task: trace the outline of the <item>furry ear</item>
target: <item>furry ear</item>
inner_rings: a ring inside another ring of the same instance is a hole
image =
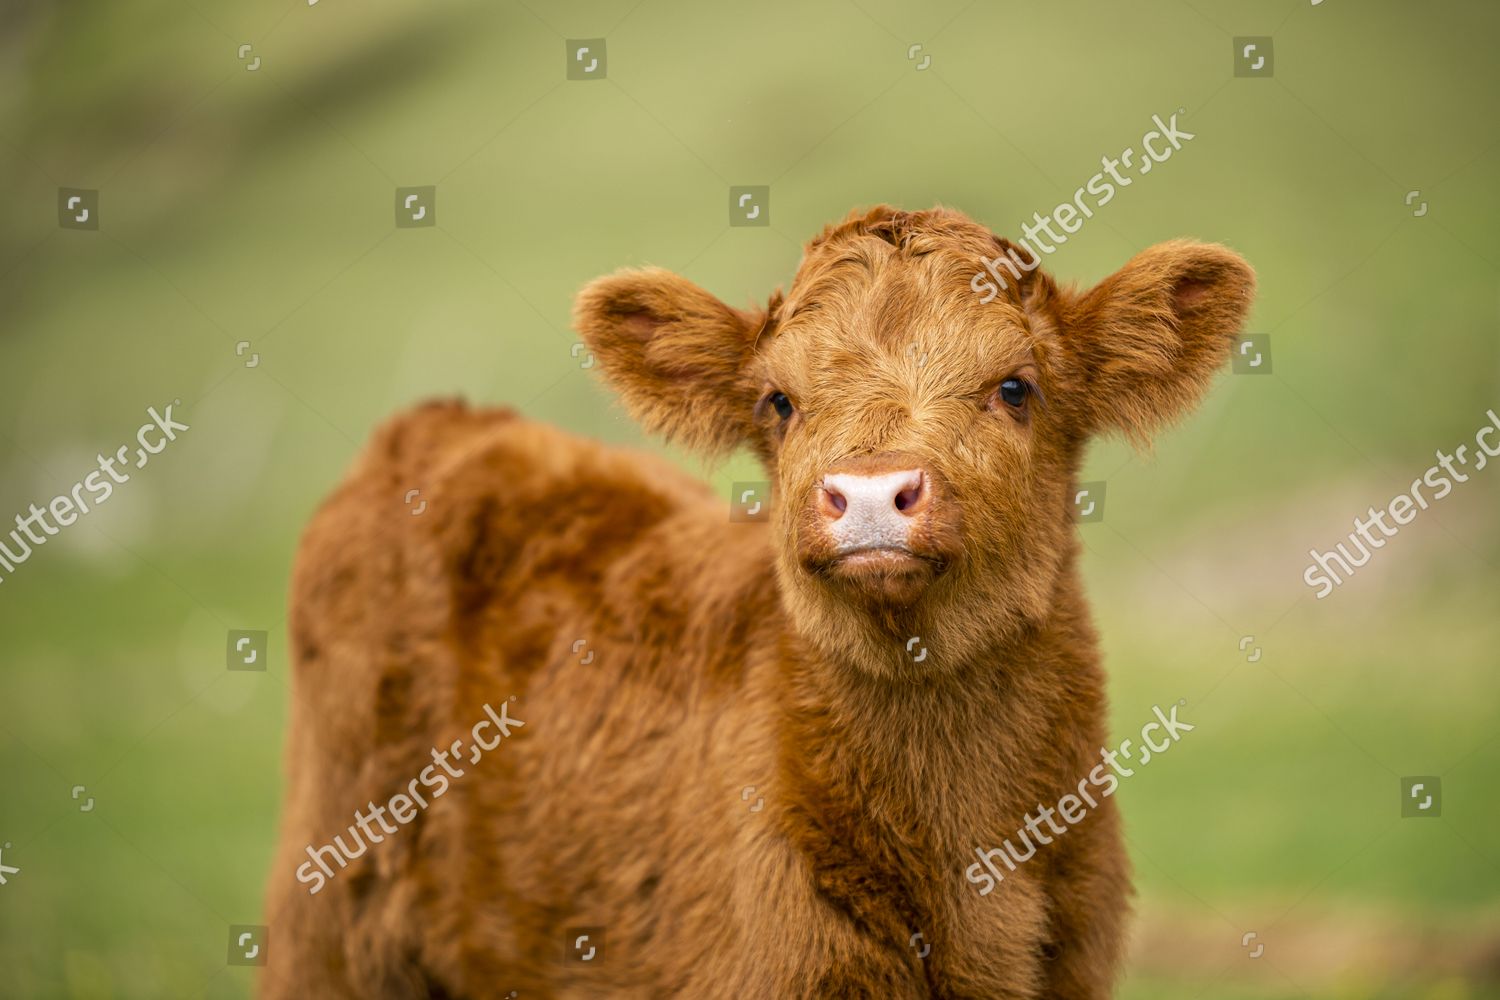
[[[624,270],[592,282],[579,293],[574,307],[574,326],[599,359],[603,373],[642,427],[701,453],[716,455],[729,451],[752,436],[753,412],[760,390],[748,371],[755,344],[768,319],[765,313],[736,310],[684,278],[663,269]]]
[[[1255,274],[1243,257],[1219,245],[1179,240],[1153,246],[1067,305],[1062,320],[1064,350],[1079,381],[1087,432],[1118,429],[1139,444],[1147,443],[1153,431],[1172,422],[1196,405],[1227,358],[1246,318],[1254,296]]]

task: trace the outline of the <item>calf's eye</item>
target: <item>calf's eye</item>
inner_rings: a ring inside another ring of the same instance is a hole
[[[998,390],[999,398],[1009,406],[1018,408],[1024,404],[1030,391],[1027,383],[1021,379],[1015,378],[1009,378],[1000,383]]]
[[[794,408],[790,400],[784,393],[778,392],[774,392],[769,397],[769,402],[783,421],[789,419],[793,414]]]

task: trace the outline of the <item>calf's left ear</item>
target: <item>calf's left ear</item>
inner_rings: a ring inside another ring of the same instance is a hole
[[[1219,245],[1179,240],[1153,246],[1067,305],[1062,316],[1064,351],[1076,381],[1087,433],[1118,429],[1138,443],[1145,443],[1156,429],[1173,421],[1196,405],[1229,355],[1254,297],[1255,273],[1241,256]]]
[[[701,453],[716,455],[733,449],[752,435],[754,407],[761,389],[748,373],[757,338],[766,322],[765,312],[736,310],[686,279],[658,267],[623,271],[594,280],[581,291],[575,302],[574,325],[599,360],[605,379],[615,388],[633,417],[646,429]]]

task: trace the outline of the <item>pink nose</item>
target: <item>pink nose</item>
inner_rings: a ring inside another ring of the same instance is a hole
[[[864,472],[864,468],[892,468],[888,463],[860,465],[861,471],[826,473],[818,489],[817,512],[836,551],[842,554],[881,549],[909,550],[912,525],[931,504],[931,491],[927,474],[919,467],[897,466],[895,470]]]
[[[893,517],[911,517],[922,507],[927,496],[924,473],[918,468],[875,475],[861,475],[849,473],[825,474],[821,487],[820,510],[828,521],[838,521],[848,514],[855,518],[875,518],[883,520]]]

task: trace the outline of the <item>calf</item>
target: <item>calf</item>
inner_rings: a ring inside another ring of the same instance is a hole
[[[708,456],[748,446],[772,479],[769,522],[735,523],[722,499],[659,458],[593,443],[503,411],[440,402],[405,413],[383,428],[305,534],[293,583],[289,640],[294,663],[286,806],[268,901],[269,945],[262,997],[1105,998],[1119,965],[1130,882],[1113,799],[980,892],[974,850],[1016,836],[1029,812],[1070,792],[1098,765],[1106,734],[1103,680],[1079,577],[1070,503],[1087,440],[1109,430],[1140,440],[1196,403],[1225,359],[1252,299],[1253,272],[1223,247],[1179,240],[1149,249],[1085,293],[1061,288],[1041,270],[995,271],[997,294],[982,299],[970,287],[976,268],[1013,247],[956,212],[877,209],[829,227],[811,242],[788,294],[742,311],[662,269],[627,270],[591,283],[577,299],[576,325],[627,408],[645,428]]]

